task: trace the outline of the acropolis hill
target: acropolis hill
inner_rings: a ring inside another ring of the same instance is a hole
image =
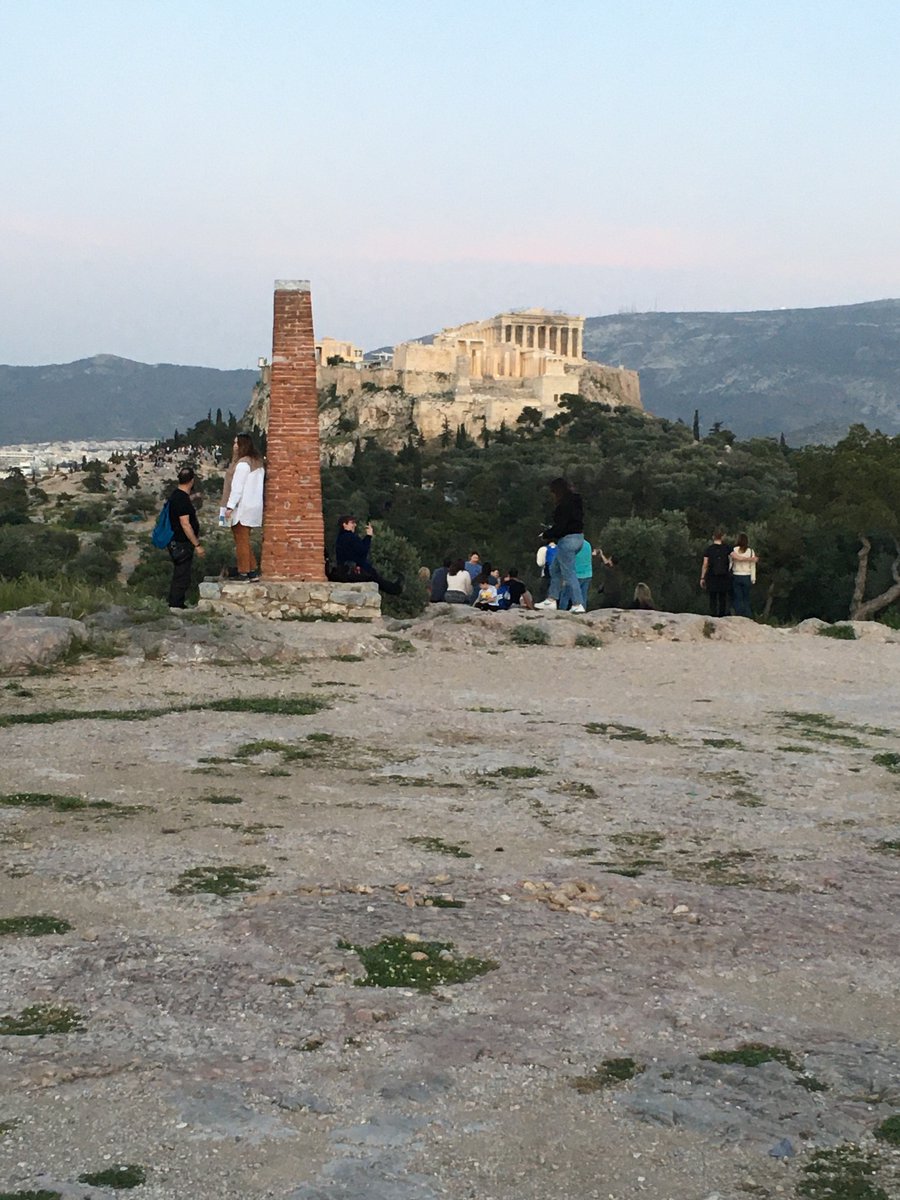
[[[391,353],[366,359],[361,348],[325,336],[316,345],[322,453],[338,463],[351,454],[353,441],[361,434],[374,437],[388,449],[399,449],[411,435],[431,440],[462,427],[473,439],[485,428],[514,427],[525,408],[536,409],[544,419],[558,411],[561,395],[575,393],[602,404],[642,409],[637,372],[587,361],[583,355],[584,317],[535,308],[503,312],[491,318],[444,329],[429,342],[414,341],[397,344]],[[262,429],[268,425],[268,367],[264,369],[248,415]]]

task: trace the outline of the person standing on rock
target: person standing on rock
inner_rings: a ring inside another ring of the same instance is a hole
[[[742,531],[738,536],[737,542],[730,555],[732,574],[733,606],[735,615],[750,618],[752,614],[750,600],[750,589],[756,578],[756,565],[759,560],[753,549],[749,547],[748,535]]]
[[[251,581],[259,578],[258,564],[251,546],[250,529],[261,527],[263,522],[263,498],[265,473],[264,460],[248,434],[238,434],[234,440],[231,464],[226,475],[223,491],[225,523],[231,526],[235,547],[238,580]]]
[[[184,609],[186,596],[190,583],[193,558],[195,552],[202,557],[206,554],[200,542],[197,512],[190,498],[194,485],[195,473],[192,467],[183,467],[178,472],[176,489],[172,492],[168,502],[170,520],[172,528],[172,539],[168,548],[173,564],[173,573],[168,596],[168,606],[173,609]]]
[[[585,605],[580,602],[581,590],[575,567],[575,560],[584,542],[584,516],[582,499],[565,478],[559,477],[550,482],[549,489],[556,502],[551,526],[543,531],[545,543],[555,542],[558,550],[550,568],[549,598],[535,605],[536,609],[555,610],[564,587],[568,588],[570,596],[580,599],[568,610],[573,613],[585,613]]]
[[[705,550],[701,568],[700,587],[707,591],[711,617],[722,617],[727,615],[729,596],[731,588],[731,546],[724,543],[724,532],[720,527],[714,531],[712,543]]]

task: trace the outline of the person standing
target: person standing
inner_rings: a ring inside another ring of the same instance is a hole
[[[195,473],[192,467],[183,467],[178,471],[177,486],[168,500],[169,516],[172,528],[172,539],[167,550],[173,563],[173,573],[168,596],[168,604],[171,609],[185,609],[185,596],[190,585],[192,564],[195,552],[202,557],[206,554],[200,542],[198,517],[190,496],[195,480]]]
[[[235,547],[238,580],[249,581],[259,578],[258,564],[250,542],[250,529],[261,527],[263,522],[263,499],[265,472],[264,460],[248,434],[238,434],[234,439],[232,463],[226,476],[225,522],[231,526]]]
[[[731,585],[731,546],[724,544],[724,532],[720,527],[714,531],[712,543],[705,549],[701,568],[700,587],[707,591],[711,617],[726,617],[728,610],[728,602]]]
[[[571,595],[580,599],[581,590],[575,569],[575,559],[584,542],[583,528],[584,524],[583,504],[580,494],[574,490],[566,479],[559,477],[549,483],[549,489],[556,502],[551,526],[544,533],[545,542],[556,542],[557,552],[550,569],[550,581],[548,598],[536,605],[537,609],[556,609],[564,587],[568,587]],[[585,605],[579,602],[573,605],[570,611],[574,613],[585,613]]]
[[[559,608],[571,608],[575,603],[579,603],[587,610],[588,596],[593,575],[592,560],[593,551],[590,542],[586,538],[575,558],[575,569],[580,589],[580,593],[574,597],[570,597],[567,588],[563,593],[559,602]]]
[[[750,548],[747,533],[741,532],[738,536],[737,542],[730,555],[732,574],[731,576],[734,615],[748,618],[752,616],[750,600],[751,584],[755,582],[758,558],[752,548]]]

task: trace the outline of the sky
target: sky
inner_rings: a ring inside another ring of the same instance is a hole
[[[900,149],[897,75],[900,5],[892,0],[315,0],[0,0],[0,363],[23,365],[66,362],[105,352],[144,361],[249,368],[270,351],[274,280],[310,279],[316,332],[372,349],[514,307],[541,306],[591,316],[624,311],[742,310],[836,305],[900,296]]]

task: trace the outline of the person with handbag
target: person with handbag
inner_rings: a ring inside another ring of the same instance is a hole
[[[185,598],[190,585],[192,563],[195,552],[202,558],[206,553],[200,541],[197,513],[190,496],[194,487],[195,475],[193,468],[186,466],[178,470],[177,485],[168,500],[169,515],[172,528],[172,539],[168,547],[168,552],[173,564],[173,572],[169,590],[168,603],[170,609],[180,610],[185,608]]]

